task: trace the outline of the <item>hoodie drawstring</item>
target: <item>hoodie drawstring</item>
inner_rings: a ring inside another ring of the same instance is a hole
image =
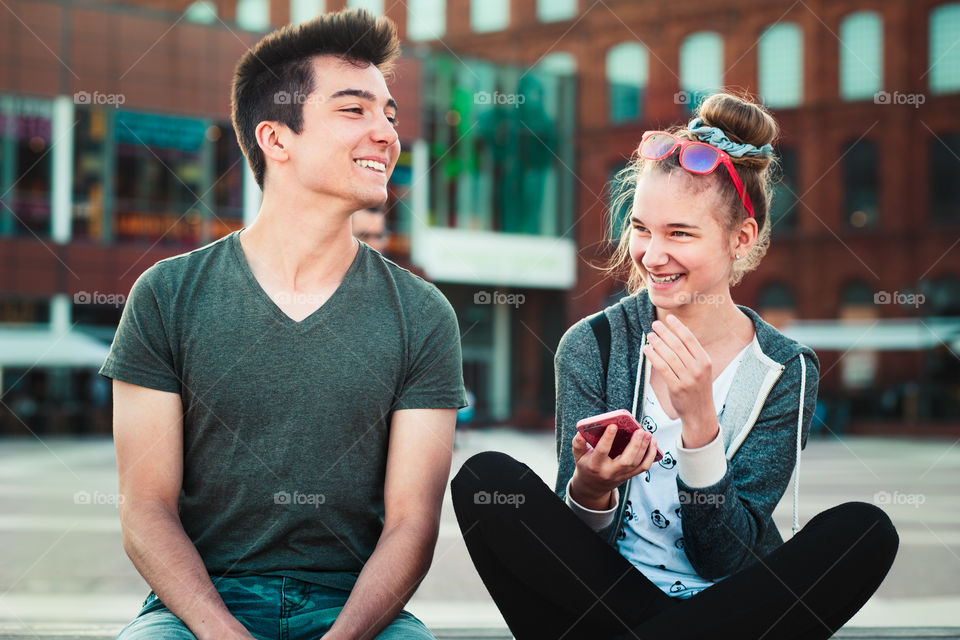
[[[798,523],[799,478],[800,472],[800,466],[802,431],[804,412],[806,367],[803,354],[800,354],[801,375],[800,394],[798,417],[796,448],[796,459],[793,504],[793,523],[792,534],[795,536],[799,528]]]

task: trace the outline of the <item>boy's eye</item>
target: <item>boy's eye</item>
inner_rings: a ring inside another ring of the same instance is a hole
[[[363,109],[359,107],[355,107],[351,108],[346,108],[342,110],[345,111],[357,113],[363,113]]]

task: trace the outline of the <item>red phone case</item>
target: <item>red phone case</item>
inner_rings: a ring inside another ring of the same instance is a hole
[[[614,459],[621,454],[627,445],[633,432],[641,428],[631,413],[625,409],[621,409],[582,419],[576,424],[576,428],[591,446],[596,447],[608,424],[616,424],[618,428],[609,456]],[[663,455],[658,446],[655,462],[661,460]]]

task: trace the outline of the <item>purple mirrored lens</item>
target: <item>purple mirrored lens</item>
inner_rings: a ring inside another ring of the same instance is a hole
[[[655,134],[648,137],[644,142],[641,150],[643,156],[652,159],[658,159],[666,156],[677,143],[674,139],[669,136],[661,134]]]
[[[719,155],[718,150],[707,145],[696,144],[687,146],[682,150],[680,160],[683,167],[691,171],[706,173],[713,169],[717,163]]]

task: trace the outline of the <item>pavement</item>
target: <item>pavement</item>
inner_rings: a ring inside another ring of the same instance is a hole
[[[135,616],[149,589],[122,551],[116,504],[117,480],[112,442],[108,439],[34,438],[0,440],[0,631],[15,629],[66,628],[74,624],[116,631]],[[960,471],[960,441],[952,439],[900,439],[852,436],[810,441],[803,455],[799,514],[801,525],[822,510],[851,499],[874,503],[886,510],[898,528],[902,546],[885,583],[846,627],[960,627]],[[448,490],[444,500],[440,534],[432,569],[407,607],[432,628],[468,627],[493,633],[506,627],[471,563],[455,520]],[[507,452],[527,464],[552,487],[556,471],[553,433],[528,434],[506,428],[459,433],[453,471],[475,452],[493,449]],[[775,522],[788,539],[792,520],[792,494],[790,490],[775,512]]]

